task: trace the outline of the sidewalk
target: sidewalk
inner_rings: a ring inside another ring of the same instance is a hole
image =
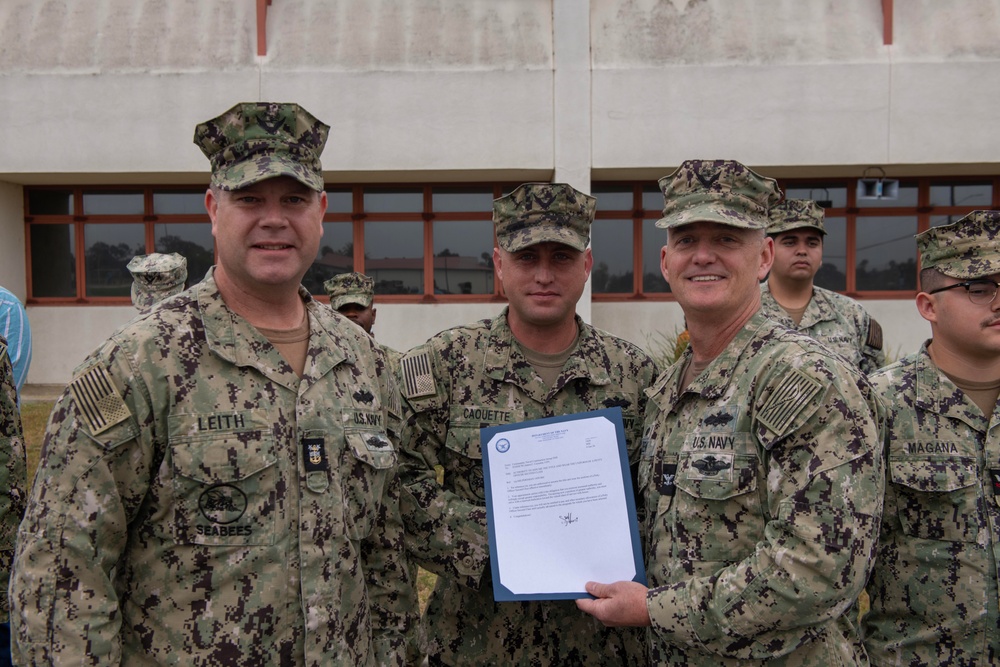
[[[23,402],[53,402],[59,398],[66,387],[58,384],[25,384],[20,393],[20,397]]]

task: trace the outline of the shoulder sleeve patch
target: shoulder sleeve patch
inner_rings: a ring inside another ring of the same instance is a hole
[[[883,338],[882,329],[878,322],[875,319],[871,318],[869,322],[868,332],[866,341],[866,345],[876,350],[881,350],[883,345]]]
[[[401,367],[403,383],[402,392],[406,398],[411,399],[434,395],[436,390],[431,367],[430,355],[428,350],[423,350],[414,354],[405,356],[401,361]]]
[[[95,436],[129,418],[131,414],[105,368],[98,363],[74,378],[70,385],[71,390],[91,434]]]
[[[757,414],[758,421],[774,433],[782,435],[791,424],[795,417],[823,388],[819,382],[796,369],[790,369],[787,375],[776,388]]]

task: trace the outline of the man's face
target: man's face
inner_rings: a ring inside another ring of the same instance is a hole
[[[261,295],[297,288],[306,271],[316,257],[323,231],[322,218],[326,208],[326,193],[316,192],[288,176],[265,180],[237,191],[207,191],[206,204],[218,250],[219,268],[236,287],[252,295]]]
[[[774,260],[770,276],[784,282],[793,282],[812,281],[822,264],[823,242],[822,234],[815,229],[807,228],[801,228],[780,233],[774,239]]]
[[[576,305],[582,294],[592,266],[592,256],[589,248],[582,252],[563,244],[551,242],[542,242],[512,253],[500,248],[494,248],[494,262],[510,305],[509,316],[513,323],[523,323],[536,327],[544,327],[562,324],[574,318]]]
[[[972,304],[965,288],[958,287],[933,294],[919,292],[916,298],[918,310],[923,317],[932,323],[934,347],[940,350],[945,349],[968,360],[976,359],[988,363],[995,363],[1000,354],[1000,296],[995,297],[990,304]],[[961,283],[967,280],[943,276],[937,288]],[[994,274],[983,278],[1000,283],[1000,274]]]
[[[376,309],[372,306],[365,307],[358,303],[346,303],[337,310],[343,315],[364,329],[367,333],[371,334],[376,318]]]
[[[661,271],[687,316],[702,314],[709,317],[736,318],[752,307],[756,309],[759,299],[759,282],[767,273],[773,260],[773,242],[759,230],[747,230],[711,222],[699,221],[668,230],[668,244],[661,249]]]

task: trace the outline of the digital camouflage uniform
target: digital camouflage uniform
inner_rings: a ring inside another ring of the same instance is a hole
[[[761,286],[761,307],[765,314],[784,325],[816,339],[854,364],[865,374],[872,373],[885,365],[882,329],[878,322],[871,317],[859,302],[847,296],[813,285],[813,293],[798,326],[772,295],[769,282],[765,281]],[[800,229],[815,229],[825,238],[824,209],[813,201],[801,199],[786,199],[770,209],[767,233],[774,238],[784,232]]]
[[[7,350],[6,340],[0,336],[0,586],[0,624],[8,621],[9,607],[7,594],[8,584],[14,553],[17,530],[25,511],[27,482],[25,448],[12,366]]]
[[[644,506],[651,664],[681,667],[732,665],[823,667],[865,665],[868,661],[848,611],[865,584],[875,548],[884,482],[878,427],[882,409],[864,375],[813,339],[779,325],[757,309],[716,357],[682,391],[678,389],[699,342],[694,338],[679,360],[663,373],[649,392],[638,485]],[[669,229],[703,221],[752,230],[765,230],[769,209],[779,201],[777,183],[734,161],[691,160],[659,181],[666,203],[658,227]]]
[[[577,665],[632,665],[642,661],[641,633],[634,629],[610,630],[577,609],[572,601],[494,603],[489,562],[480,432],[483,427],[619,406],[623,413],[630,461],[635,468],[645,391],[657,373],[653,361],[635,346],[586,325],[578,316],[562,324],[576,326],[578,342],[551,387],[535,372],[511,330],[508,319],[516,303],[496,317],[440,333],[408,353],[402,361],[402,388],[412,410],[403,439],[403,513],[409,552],[416,561],[439,576],[423,620],[432,665],[520,665],[570,667]],[[597,200],[565,184],[527,183],[492,203],[497,245],[511,254],[541,243],[557,243],[584,253],[587,248]],[[443,471],[443,483],[438,483],[438,470]]]
[[[282,292],[287,305],[303,306],[310,330],[301,378],[263,333],[227,306],[212,270],[203,282],[152,307],[113,335],[79,367],[49,419],[37,481],[20,532],[12,586],[12,625],[20,660],[31,664],[308,666],[402,665],[404,636],[415,610],[414,588],[408,577],[398,503],[397,446],[401,418],[398,385],[370,338],[300,289]],[[242,103],[196,128],[195,141],[213,164],[212,187],[231,192],[274,177],[292,177],[317,192],[324,188],[319,159],[329,128],[296,104]],[[241,286],[259,302],[260,282],[250,276]]]
[[[656,372],[652,360],[636,347],[577,320],[580,330],[579,343],[552,389],[545,387],[524,356],[509,327],[506,309],[499,317],[441,332],[403,357],[403,392],[412,407],[411,433],[404,438],[403,491],[402,505],[410,555],[424,568],[440,575],[424,618],[432,664],[467,665],[642,665],[644,643],[641,629],[609,629],[577,609],[573,601],[494,602],[490,573],[480,433],[482,427],[619,406],[623,410],[629,455],[633,468],[637,461],[642,415],[646,400],[643,390],[652,383]],[[443,485],[437,482],[434,466],[444,467]]]
[[[776,301],[770,291],[769,285],[766,281],[761,286],[762,310],[767,316],[783,325],[796,330],[819,341],[857,366],[866,374],[871,374],[886,364],[881,326],[867,312],[859,302],[843,295],[814,285],[812,297],[798,326]]]
[[[811,339],[779,326],[758,311],[725,350],[679,394],[676,387],[692,354],[690,349],[655,383],[647,410],[639,485],[645,504],[646,566],[650,589],[646,603],[652,621],[651,664],[680,666],[767,665],[824,667],[868,664],[851,620],[844,614],[863,588],[874,551],[882,500],[883,476],[875,418],[877,403],[864,377]]]
[[[987,416],[932,363],[925,344],[920,351],[889,366],[870,378],[888,406],[886,457],[888,480],[877,562],[868,587],[872,609],[863,622],[864,641],[874,665],[1000,665],[1000,619],[997,568],[1000,557],[1000,409]]]
[[[158,302],[184,290],[187,277],[187,259],[178,253],[154,253],[132,257],[127,266],[133,277],[131,296],[133,304],[143,313]]]
[[[397,386],[368,337],[302,291],[310,321],[309,347],[302,381],[261,333],[225,306],[211,273],[203,282],[126,325],[80,366],[72,383],[56,405],[46,434],[41,469],[20,534],[13,586],[13,623],[21,660],[33,664],[319,665],[401,665],[401,641],[414,601],[404,561],[396,450],[399,412]]]
[[[868,590],[872,607],[863,620],[863,638],[874,665],[950,665],[973,667],[1000,665],[1000,596],[997,567],[1000,562],[1000,405],[987,415],[935,365],[928,353],[929,340],[919,351],[887,367],[870,378],[887,406],[886,450],[888,482],[878,553]],[[954,223],[931,229],[916,236],[923,266],[961,280],[988,277],[1000,272],[1000,211],[976,211]]]

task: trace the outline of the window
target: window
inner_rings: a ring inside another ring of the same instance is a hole
[[[357,270],[371,275],[376,280],[376,293],[392,301],[481,301],[499,298],[499,287],[494,278],[492,200],[517,185],[488,184],[455,186],[330,186],[320,249],[302,282],[315,295],[324,296],[323,283],[334,275]],[[189,285],[202,279],[216,259],[210,222],[204,208],[204,186],[170,188],[150,187],[81,188],[61,187],[28,187],[25,195],[29,274],[29,299],[43,302],[126,303],[130,300],[131,276],[125,267],[133,256],[153,252],[176,252],[188,258]]]
[[[917,253],[914,235],[935,225],[948,224],[977,209],[1000,208],[1000,179],[969,178],[939,179],[921,178],[901,181],[898,199],[862,200],[856,199],[856,179],[831,179],[826,181],[784,180],[779,183],[786,197],[816,200],[825,210],[824,262],[815,278],[816,285],[855,296],[877,298],[912,296],[917,288]],[[652,298],[669,299],[669,287],[660,274],[659,253],[666,240],[666,231],[655,227],[663,205],[663,196],[655,183],[595,183],[592,189],[599,202],[593,235],[594,275],[593,290],[595,301],[614,301]]]
[[[461,185],[330,185],[320,251],[302,281],[313,294],[324,297],[323,282],[341,272],[360,271],[373,276],[382,302],[481,302],[502,298],[492,262],[493,247],[492,200],[516,188],[517,182]],[[215,260],[214,241],[204,203],[204,186],[102,187],[28,186],[25,190],[29,298],[36,302],[71,303],[128,303],[131,280],[125,266],[132,256],[152,252],[178,252],[188,259],[189,284],[201,280]],[[911,296],[917,288],[917,254],[913,235],[932,226],[948,224],[976,209],[1000,207],[1000,178],[947,178],[903,179],[896,200],[857,200],[855,179],[787,180],[780,183],[787,197],[813,199],[826,208],[824,262],[816,277],[817,285],[855,296],[878,298]],[[670,289],[660,272],[660,254],[667,232],[654,226],[662,213],[663,197],[655,182],[596,182],[591,190],[599,203],[592,231],[592,293],[595,301],[670,300]]]

